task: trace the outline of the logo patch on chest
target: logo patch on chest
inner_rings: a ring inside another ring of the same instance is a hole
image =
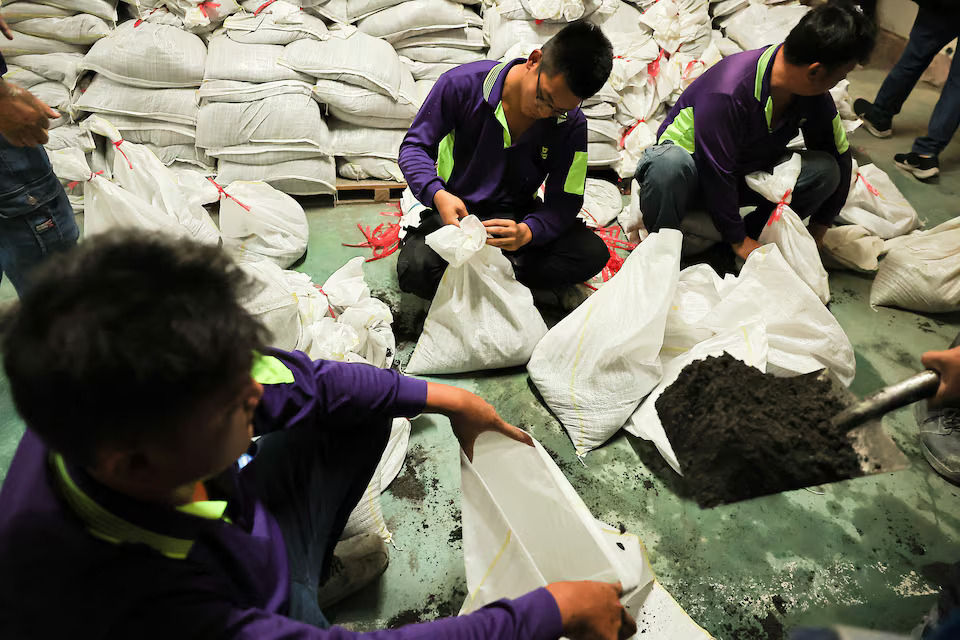
[[[548,156],[548,148],[547,146],[543,146],[540,153],[542,160],[546,160]]]

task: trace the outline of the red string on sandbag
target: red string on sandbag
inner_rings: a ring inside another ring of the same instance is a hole
[[[880,192],[864,178],[863,179],[862,174],[858,173],[857,179],[862,181],[869,192],[875,196],[880,196]]]
[[[659,53],[656,59],[650,63],[649,62],[647,67],[648,75],[655,80],[660,70],[660,64],[665,55],[669,60],[669,55],[666,54],[665,50],[661,48]]]
[[[277,0],[267,0],[265,3],[260,6],[255,10],[253,15],[255,16],[259,15],[259,13],[268,7],[276,1]]]
[[[332,318],[336,319],[337,317],[333,308],[329,303],[329,297],[327,293],[323,289],[321,285],[313,285],[317,290],[327,298],[328,304],[328,310]]]
[[[682,80],[686,80],[690,74],[696,63],[701,63],[699,64],[707,65],[701,60],[693,60],[688,62],[682,75]]]
[[[134,28],[136,28],[140,26],[144,21],[144,19],[139,19],[135,21]],[[151,15],[159,9],[161,7],[157,7],[157,8],[152,9],[148,12],[148,16]]]
[[[232,200],[245,210],[249,212],[252,209],[238,200],[236,198],[225,191],[224,188],[211,178],[207,176],[207,178],[217,189],[220,195]],[[219,201],[219,195],[218,198]]]
[[[221,4],[210,1],[206,2],[202,2],[197,5],[202,14],[205,18],[209,19],[209,16],[207,12],[207,7],[213,8],[217,8],[221,6]]]
[[[132,170],[133,166],[129,159],[124,152],[119,146],[124,142],[123,138],[113,143],[117,151],[119,151],[124,158],[127,162],[130,169]]]
[[[781,218],[784,209],[787,205],[793,189],[788,189],[778,203],[769,219],[766,226],[770,226]]]
[[[96,172],[91,172],[90,177],[85,181],[89,182],[93,180],[94,176],[101,175],[105,172],[101,170]],[[78,181],[71,181],[67,183],[67,187],[71,189],[75,188],[81,183]]]
[[[383,259],[396,252],[399,248],[399,242],[400,224],[392,223],[382,223],[371,230],[370,226],[365,227],[359,223],[356,225],[365,238],[365,242],[357,244],[342,243],[345,247],[358,248],[371,248],[374,255],[364,261],[369,262]],[[398,218],[402,217],[399,203],[394,205],[397,211],[381,211],[379,215]]]
[[[621,257],[617,251],[619,249],[631,251],[637,247],[637,243],[629,242],[621,237],[621,229],[618,225],[609,227],[597,228],[593,230],[603,241],[609,251],[610,257],[600,274],[601,280],[605,282],[609,281],[622,267],[626,259]]]
[[[621,149],[625,148],[625,140],[639,124],[644,123],[646,119],[639,119],[638,121],[626,129],[620,139],[618,147]]]

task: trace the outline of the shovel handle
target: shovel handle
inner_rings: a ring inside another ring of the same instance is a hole
[[[846,409],[833,418],[833,423],[839,428],[848,430],[902,407],[935,395],[940,383],[940,377],[938,373],[932,370],[927,370],[918,374],[882,389]]]

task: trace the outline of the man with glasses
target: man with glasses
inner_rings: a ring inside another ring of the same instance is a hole
[[[573,22],[528,57],[503,62],[483,61],[463,65],[441,76],[423,104],[400,148],[399,163],[413,195],[430,210],[423,213],[419,228],[409,230],[399,254],[398,275],[401,289],[429,300],[434,296],[447,263],[425,244],[425,237],[445,224],[459,224],[460,219],[472,213],[485,222],[489,244],[502,249],[514,265],[517,278],[537,292],[552,291],[563,301],[571,286],[586,281],[601,270],[610,257],[604,243],[577,219],[582,204],[587,165],[587,127],[580,103],[597,92],[607,80],[612,67],[612,46],[597,26],[587,22]],[[544,200],[537,199],[537,190],[546,179]]]

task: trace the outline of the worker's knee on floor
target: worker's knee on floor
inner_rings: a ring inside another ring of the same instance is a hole
[[[697,172],[694,160],[691,154],[676,144],[661,144],[646,149],[635,173],[635,178],[644,188],[653,183],[660,185],[680,183],[687,184],[697,179]]]
[[[605,266],[610,258],[610,252],[603,240],[595,234],[591,234],[593,238],[584,243],[583,252],[583,262],[585,271],[590,274],[584,280],[591,278],[600,272]]]
[[[403,247],[399,253],[397,264],[397,277],[400,290],[406,293],[410,293],[427,300],[431,300],[436,292],[446,263],[438,270],[437,266],[427,253],[433,253],[426,245],[421,247],[409,246]],[[434,253],[432,257],[440,258]]]
[[[834,156],[826,152],[814,151],[806,151],[803,155],[800,182],[807,188],[820,192],[833,193],[839,185],[841,176],[840,167]]]

